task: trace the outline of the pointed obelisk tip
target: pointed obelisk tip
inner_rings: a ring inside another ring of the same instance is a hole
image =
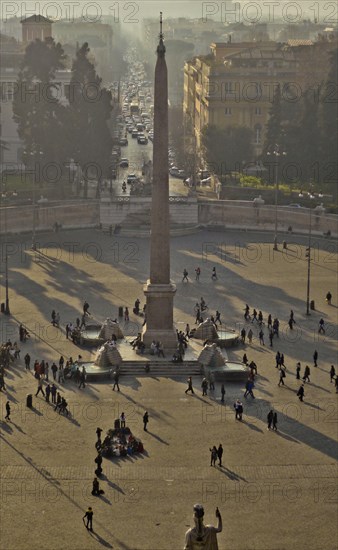
[[[163,38],[162,19],[162,12],[160,12],[160,25],[159,44],[157,50],[158,57],[164,57],[165,53],[165,47],[163,42]]]

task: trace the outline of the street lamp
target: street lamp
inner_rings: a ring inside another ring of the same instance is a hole
[[[4,205],[4,228],[6,237],[5,248],[5,307],[4,312],[6,315],[10,315],[9,298],[9,290],[8,269],[8,260],[7,239],[7,205]],[[4,195],[3,193],[2,196]]]
[[[34,171],[33,190],[33,220],[32,241],[32,250],[36,251],[36,213],[37,215],[36,206],[36,182],[35,173]],[[43,155],[43,153],[40,149],[36,148],[29,155],[33,156],[35,161],[34,169],[35,171],[37,163],[39,156],[39,155]]]
[[[307,264],[307,288],[306,309],[306,315],[310,315],[310,282],[311,260],[311,245],[312,223],[312,210],[310,206],[309,226],[308,247],[306,250]]]
[[[276,157],[275,181],[275,225],[274,246],[274,250],[278,250],[278,193],[279,189],[278,178],[278,159],[281,155],[286,157],[286,152],[281,150],[280,146],[277,144],[275,144],[272,149],[272,151],[268,151],[267,154],[268,156],[273,155]]]

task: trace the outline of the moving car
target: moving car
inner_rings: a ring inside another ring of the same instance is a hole
[[[120,167],[127,167],[129,166],[129,162],[127,158],[121,158],[120,163],[119,162]]]

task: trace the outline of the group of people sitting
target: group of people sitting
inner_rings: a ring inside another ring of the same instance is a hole
[[[164,352],[164,350],[162,342],[153,340],[150,346],[150,354],[152,355],[156,355],[159,357],[165,357]]]

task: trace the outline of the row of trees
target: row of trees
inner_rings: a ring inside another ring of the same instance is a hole
[[[285,154],[283,163],[294,167],[295,178],[302,183],[311,183],[314,189],[335,193],[338,180],[337,148],[338,108],[338,48],[330,53],[330,67],[327,79],[317,90],[309,88],[304,91],[300,100],[296,101],[286,101],[281,96],[280,87],[276,88],[266,132],[266,137],[262,159],[266,160],[269,152],[278,145],[280,152]]]
[[[71,159],[81,167],[84,176],[86,197],[90,168],[96,172],[99,178],[108,176],[112,145],[112,140],[108,125],[112,109],[112,99],[110,91],[103,87],[101,79],[96,73],[94,65],[88,60],[89,48],[88,43],[84,43],[78,50],[72,65],[72,74],[68,92],[68,102],[64,102],[55,80],[57,71],[64,68],[65,55],[61,45],[48,37],[44,42],[37,40],[27,46],[18,77],[16,91],[13,103],[13,117],[18,126],[19,137],[23,140],[25,148],[25,162],[27,166],[32,166],[39,162],[40,166],[50,166],[44,174],[46,180],[50,174],[50,179],[62,183],[69,180],[69,163]]]

